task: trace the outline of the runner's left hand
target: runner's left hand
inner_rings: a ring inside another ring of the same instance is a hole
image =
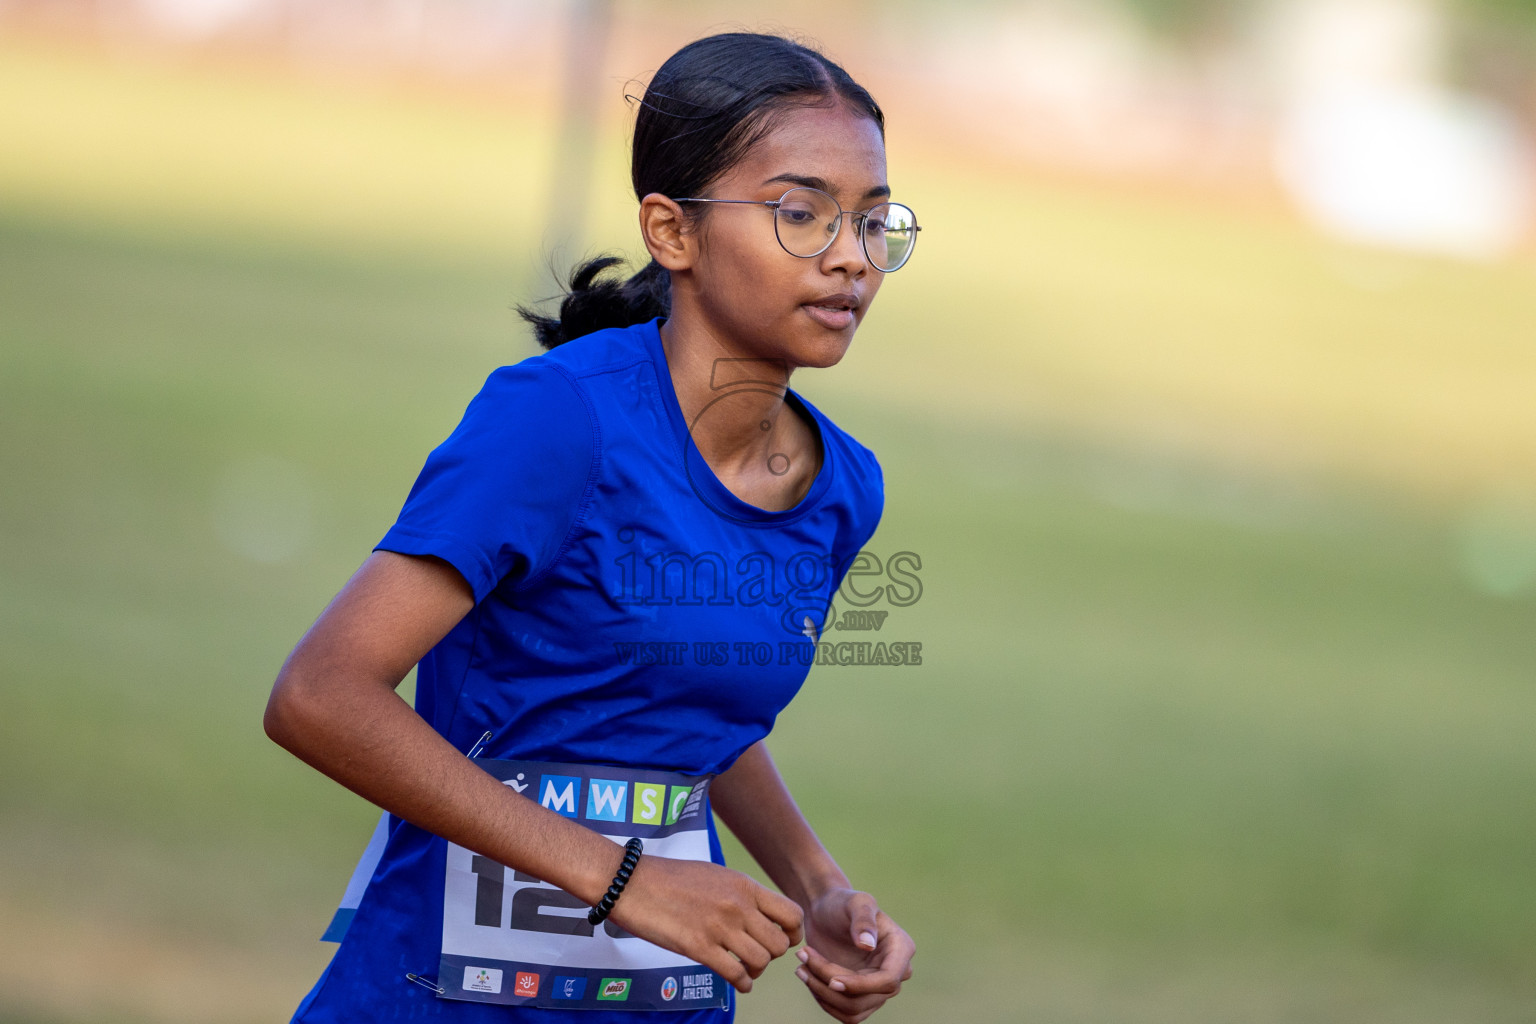
[[[806,945],[797,955],[802,964],[795,972],[826,1012],[844,1024],[859,1024],[899,991],[902,983],[912,977],[911,961],[915,953],[915,944],[907,933],[878,908],[875,899],[867,893],[849,889],[833,889],[822,894],[808,907],[805,918]]]

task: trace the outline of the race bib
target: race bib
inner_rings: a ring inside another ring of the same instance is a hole
[[[628,933],[609,920],[595,927],[586,921],[589,906],[555,886],[452,843],[447,844],[441,956],[437,983],[442,998],[538,1007],[649,1010],[693,1010],[729,1006],[728,985],[709,969]],[[611,839],[619,849],[632,836],[644,840],[644,856],[710,861],[708,790],[710,777],[563,763],[475,759],[476,764],[522,795]]]

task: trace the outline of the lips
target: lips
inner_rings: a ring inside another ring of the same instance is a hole
[[[835,293],[805,304],[813,307],[835,311],[851,311],[857,309],[860,304],[859,298],[851,293]]]
[[[824,296],[807,303],[802,306],[813,319],[826,328],[833,330],[843,330],[852,325],[854,321],[854,314],[860,303],[858,297],[850,293],[837,293],[832,295]]]

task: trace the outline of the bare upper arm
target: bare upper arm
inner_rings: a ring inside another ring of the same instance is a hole
[[[329,681],[365,679],[396,686],[417,662],[475,606],[470,586],[450,564],[432,556],[411,556],[381,550],[372,552],[296,645],[280,672],[273,694],[286,685],[323,686]]]

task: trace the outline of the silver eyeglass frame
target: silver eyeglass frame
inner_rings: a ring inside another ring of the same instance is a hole
[[[674,202],[692,202],[763,206],[774,210],[775,236],[781,247],[788,254],[797,258],[811,259],[819,256],[832,246],[840,234],[845,216],[867,219],[869,213],[842,209],[835,198],[822,190],[807,186],[796,186],[788,190],[777,200],[738,200],[686,197],[672,198]],[[839,211],[838,226],[823,246],[814,253],[802,255],[789,249],[780,234],[778,212],[786,197],[796,191],[811,191],[826,196]],[[915,249],[916,235],[901,262],[889,269],[883,269],[871,258],[867,248],[867,239],[862,231],[856,231],[861,250],[870,266],[882,273],[893,273],[906,265]],[[896,205],[912,212],[913,221],[912,230],[917,233],[922,228],[917,224],[915,211],[905,204],[883,201],[875,206]]]

